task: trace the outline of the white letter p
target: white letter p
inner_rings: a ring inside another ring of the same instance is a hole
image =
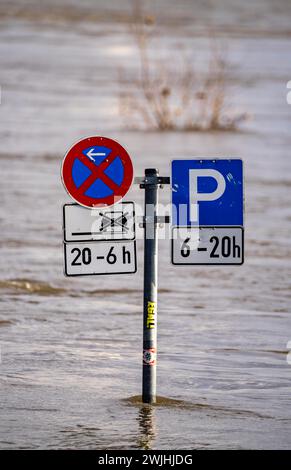
[[[198,201],[212,201],[217,199],[222,196],[224,192],[226,187],[226,183],[224,177],[221,173],[216,170],[212,169],[190,169],[189,174],[189,191],[190,213],[190,222],[198,222]],[[216,179],[217,185],[215,191],[208,193],[198,193],[198,177],[210,177]]]

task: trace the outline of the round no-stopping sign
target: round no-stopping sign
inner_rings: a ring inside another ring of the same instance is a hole
[[[116,203],[122,199],[128,191],[132,183],[133,177],[133,167],[130,157],[124,148],[118,143],[111,139],[103,137],[90,137],[80,141],[73,146],[64,157],[62,168],[62,180],[65,188],[70,196],[79,204],[89,208],[96,207],[104,207],[112,205]]]

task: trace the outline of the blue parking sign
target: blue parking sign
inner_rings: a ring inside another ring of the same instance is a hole
[[[242,160],[238,159],[192,159],[190,160],[176,160],[172,161],[172,222],[173,226],[243,226],[243,167]]]

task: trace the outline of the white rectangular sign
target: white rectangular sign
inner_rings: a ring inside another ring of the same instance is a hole
[[[172,263],[176,265],[232,265],[239,265],[243,264],[244,255],[243,234],[243,227],[219,226],[215,227],[201,226],[191,226],[189,227],[174,227],[172,231]]]
[[[135,223],[134,202],[122,202],[111,207],[99,209],[88,209],[77,204],[65,204],[63,208],[63,216],[64,238],[65,242],[93,241],[118,240],[135,240]]]
[[[65,265],[65,274],[68,276],[73,276],[111,274],[118,274],[135,273],[137,268],[136,257],[136,241],[125,241],[123,242],[103,242],[75,243],[64,243]]]

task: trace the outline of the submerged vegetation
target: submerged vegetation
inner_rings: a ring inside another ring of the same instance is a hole
[[[172,50],[168,55],[167,60],[154,59],[150,52],[151,41],[158,36],[156,32],[156,20],[154,16],[145,14],[140,1],[136,0],[132,4],[132,21],[130,30],[138,52],[139,64],[139,76],[134,80],[127,78],[124,70],[120,70],[120,82],[126,86],[126,91],[120,91],[120,114],[126,122],[128,127],[141,127],[147,130],[157,129],[161,131],[170,130],[197,131],[224,130],[236,130],[240,122],[247,118],[247,114],[236,114],[230,113],[226,106],[227,98],[227,80],[228,66],[224,52],[212,38],[208,66],[204,73],[198,73],[192,60],[184,55],[183,47],[180,48],[181,54],[174,56]],[[156,50],[161,44],[154,44]]]

